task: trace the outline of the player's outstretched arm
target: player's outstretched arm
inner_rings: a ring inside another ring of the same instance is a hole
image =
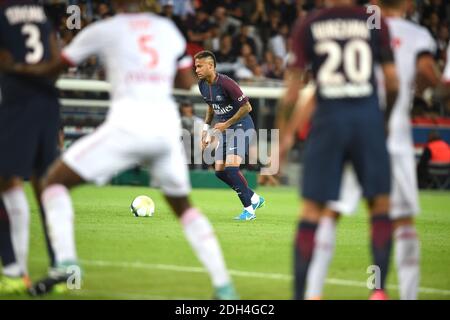
[[[450,98],[450,86],[441,80],[442,76],[436,63],[431,53],[427,53],[420,56],[417,60],[417,81],[421,83],[425,87],[431,87],[434,89],[433,94],[435,99],[443,102],[444,106]]]
[[[280,133],[286,128],[288,120],[290,119],[295,106],[299,97],[299,92],[304,86],[304,75],[302,70],[292,69],[288,71],[288,75],[286,78],[286,90],[284,94],[279,101],[277,108],[276,119],[276,126],[280,131]]]
[[[210,126],[213,119],[214,113],[213,107],[210,105],[208,105],[205,118],[205,125],[202,131],[201,146],[202,150],[203,150],[207,147],[210,142],[210,140],[208,136],[208,132],[209,126]]]
[[[175,77],[175,82],[174,84],[175,88],[190,90],[196,81],[193,73],[191,69],[192,68],[186,68],[184,69],[179,69]]]
[[[395,64],[391,62],[382,64],[382,68],[383,72],[385,81],[386,99],[386,104],[385,119],[386,125],[388,122],[398,95],[399,85]]]
[[[423,81],[426,86],[436,87],[440,84],[441,80],[441,75],[437,65],[431,53],[427,53],[420,56],[417,60],[417,75],[421,81]]]
[[[313,89],[308,90],[305,88],[302,93],[295,106],[292,115],[287,122],[285,127],[283,130],[284,132],[280,139],[280,163],[283,164],[286,162],[287,156],[295,141],[295,133],[301,130],[310,122],[312,115],[316,109],[316,103],[315,90]]]

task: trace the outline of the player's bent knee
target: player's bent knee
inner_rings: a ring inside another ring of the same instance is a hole
[[[325,208],[324,210],[323,217],[327,217],[332,219],[336,221],[338,221],[341,216],[341,214],[340,213],[328,208]]]
[[[398,218],[393,220],[394,229],[396,229],[403,226],[409,226],[414,225],[414,221],[413,217],[401,217],[403,218]]]
[[[4,192],[12,189],[15,188],[23,187],[23,179],[19,177],[15,177],[7,178],[0,177],[0,192]]]
[[[191,206],[190,202],[187,196],[183,196],[177,197],[173,196],[165,195],[165,197],[170,206],[178,218],[182,216],[184,212],[188,210]]]
[[[61,160],[57,160],[50,168],[48,174],[43,180],[43,189],[51,185],[59,184],[64,186],[69,189],[75,186],[84,182],[84,180]]]
[[[242,158],[238,155],[227,155],[226,159],[226,163],[225,166],[228,167],[239,167],[242,162]]]
[[[383,215],[388,213],[390,209],[390,199],[389,195],[380,195],[368,200],[371,215]]]
[[[303,219],[312,222],[318,223],[322,215],[323,205],[319,203],[309,200],[305,199],[303,202],[303,206],[300,212],[301,219]]]

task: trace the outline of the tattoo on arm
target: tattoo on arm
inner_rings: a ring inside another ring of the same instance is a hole
[[[252,109],[252,108],[249,102],[246,102],[245,104],[241,106],[234,116],[227,121],[228,122],[230,126],[234,124],[240,120],[248,114]]]

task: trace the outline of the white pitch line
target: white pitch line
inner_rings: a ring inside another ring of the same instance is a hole
[[[148,269],[168,271],[194,273],[206,273],[206,270],[200,267],[194,267],[160,264],[152,264],[137,262],[130,263],[128,262],[116,262],[92,260],[82,260],[81,263],[83,265],[128,268]],[[288,281],[292,280],[292,276],[284,274],[276,273],[254,272],[235,270],[229,270],[230,274],[237,277],[256,278],[279,280],[284,280]],[[325,282],[331,285],[335,285],[367,288],[366,282],[331,278],[327,278]],[[419,292],[424,293],[446,295],[450,295],[450,290],[420,287]],[[398,285],[388,285],[388,289],[398,290]]]

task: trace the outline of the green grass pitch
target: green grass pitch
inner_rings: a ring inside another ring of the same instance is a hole
[[[83,266],[84,276],[82,290],[73,290],[69,295],[51,296],[47,298],[68,299],[211,299],[212,289],[208,278],[185,240],[181,227],[169,210],[158,190],[139,187],[102,187],[85,186],[77,189],[72,193],[76,212],[76,238],[78,254]],[[245,222],[236,222],[231,219],[240,212],[240,202],[232,190],[194,190],[192,194],[193,203],[209,217],[219,237],[229,269],[242,299],[291,299],[291,266],[293,237],[299,210],[299,202],[296,190],[292,188],[258,188],[258,192],[266,198],[266,206],[257,211],[257,220]],[[420,299],[450,299],[450,198],[448,192],[422,192],[420,196],[422,211],[417,220],[422,249],[421,264],[422,269]],[[325,287],[324,299],[367,299],[369,292],[365,285],[369,276],[366,272],[371,262],[369,253],[368,222],[365,205],[361,204],[357,214],[352,217],[342,219],[338,226],[337,247]],[[40,221],[34,199],[31,203],[32,215],[29,264],[31,277],[35,280],[45,275],[48,264]],[[134,218],[130,212],[129,205],[134,197],[145,193],[156,201],[156,214],[150,218]],[[390,297],[398,299],[395,268],[392,262],[388,280]],[[31,200],[31,192],[27,186],[28,195]]]

